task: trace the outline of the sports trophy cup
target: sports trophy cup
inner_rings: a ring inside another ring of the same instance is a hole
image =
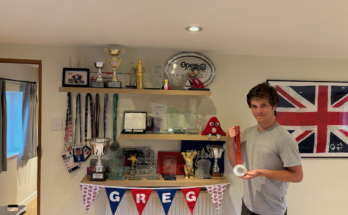
[[[112,59],[108,59],[111,66],[112,66],[113,70],[113,76],[111,82],[108,82],[108,87],[119,88],[121,88],[121,82],[117,79],[116,70],[121,63],[122,59],[119,60],[115,58],[117,57],[125,52],[125,51],[123,48],[122,50],[116,49],[111,49],[105,48],[104,51],[108,53],[113,57]]]
[[[222,156],[223,151],[226,149],[226,144],[223,144],[223,146],[217,145],[207,145],[207,149],[212,155],[215,160],[214,163],[212,170],[212,176],[215,177],[221,177],[221,173],[217,163],[219,158],[223,157]]]
[[[94,64],[97,69],[98,69],[98,73],[96,81],[92,81],[92,87],[102,88],[104,87],[104,83],[101,70],[105,67],[105,62],[95,62]]]
[[[88,139],[92,147],[92,154],[97,156],[98,158],[98,160],[94,171],[90,180],[93,181],[105,181],[107,177],[106,178],[106,174],[105,167],[102,165],[101,158],[103,156],[107,146],[110,144],[108,143],[112,140],[109,138],[90,138],[92,139]]]

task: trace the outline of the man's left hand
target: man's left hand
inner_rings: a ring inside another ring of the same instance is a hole
[[[260,171],[257,169],[251,171],[247,171],[245,176],[244,176],[240,178],[245,179],[250,180],[259,176],[260,176]]]

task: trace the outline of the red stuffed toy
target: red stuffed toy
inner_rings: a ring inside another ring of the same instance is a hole
[[[217,136],[217,140],[220,140],[221,136],[226,136],[226,133],[222,130],[221,125],[219,121],[216,117],[212,117],[208,122],[205,128],[202,132],[201,135],[208,135],[208,138],[210,141],[211,135],[215,135]]]

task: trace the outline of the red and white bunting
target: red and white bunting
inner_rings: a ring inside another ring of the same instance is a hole
[[[206,186],[206,188],[214,204],[216,211],[219,212],[223,197],[224,192],[226,189],[227,184],[223,184],[221,185],[216,185]]]
[[[96,185],[80,184],[81,194],[82,192],[82,197],[86,213],[87,214],[94,200],[98,194],[101,188],[101,187]]]
[[[146,205],[151,194],[153,189],[131,189],[132,194],[138,211],[139,215],[141,215]]]
[[[190,210],[192,215],[193,215],[193,211],[196,203],[198,199],[199,194],[201,189],[201,187],[197,187],[195,188],[181,188],[182,191],[188,206]]]

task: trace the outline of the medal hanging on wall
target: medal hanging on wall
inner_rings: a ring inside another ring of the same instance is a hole
[[[94,118],[93,116],[94,124],[93,138],[98,138],[99,136],[99,124],[100,110],[99,99],[99,95],[97,92],[96,97],[96,98],[94,110]]]
[[[117,128],[117,112],[118,98],[118,94],[114,94],[113,97],[113,141],[111,145],[110,144],[110,149],[112,152],[116,152],[119,148],[120,146],[118,142],[116,142]]]
[[[78,93],[76,99],[76,107],[75,126],[75,134],[73,151],[74,157],[74,162],[76,163],[85,161],[83,153],[83,146],[81,145],[82,141],[81,124],[81,106],[80,93]],[[79,134],[80,140],[78,145],[76,145],[76,141],[78,132],[78,126],[79,128]],[[78,121],[78,114],[79,116],[79,124]]]
[[[239,126],[235,126],[236,140],[236,144],[237,160],[237,164],[234,168],[233,171],[236,176],[241,177],[245,176],[245,175],[247,171],[246,167],[243,165],[242,164],[241,148],[240,135],[240,128]]]
[[[67,103],[66,122],[65,132],[64,143],[64,147],[63,152],[60,156],[64,165],[66,169],[69,173],[75,170],[80,168],[80,167],[79,163],[74,163],[74,158],[72,150],[72,121],[71,102],[71,92],[67,93]]]
[[[105,135],[102,137],[106,138],[107,124],[107,107],[108,99],[108,95],[106,92],[104,95],[104,113],[103,117],[104,125],[103,135]],[[110,140],[107,145],[106,145],[104,149],[105,149],[104,154],[107,154],[108,150],[110,145],[109,144]]]
[[[90,93],[88,93],[86,94],[85,103],[85,144],[83,148],[84,159],[86,160],[90,157],[91,153],[91,149],[87,144],[87,137],[88,119],[88,99],[90,102],[90,109],[91,117],[90,115],[91,121],[91,138],[93,138],[93,104],[92,97]]]

